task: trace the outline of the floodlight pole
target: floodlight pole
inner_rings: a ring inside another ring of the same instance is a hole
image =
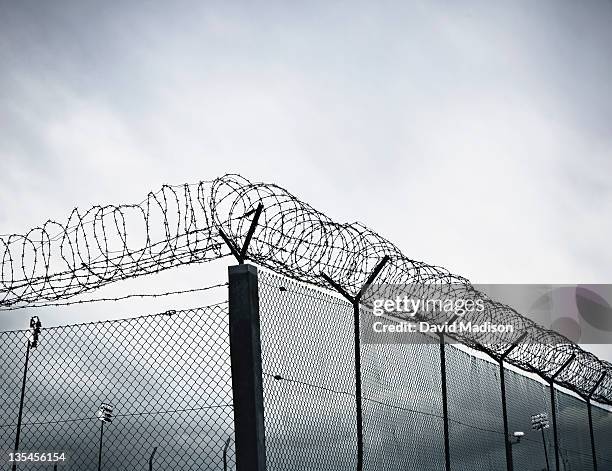
[[[27,344],[26,355],[23,376],[21,392],[17,425],[16,436],[15,441],[14,452],[17,453],[19,449],[21,427],[23,410],[25,393],[27,378],[27,374],[29,361],[30,347],[30,341],[28,338]],[[17,468],[17,463],[14,459],[12,466],[12,471],[15,471]]]
[[[154,448],[150,457],[149,462],[149,471],[152,471],[153,469],[153,461],[157,448],[158,447],[154,447]]]
[[[541,430],[542,440],[543,445],[547,471],[550,471],[550,468],[548,454],[546,445],[545,441],[544,428],[543,426],[540,430]]]
[[[607,371],[604,371],[594,386],[591,390],[587,398],[588,417],[589,423],[590,439],[591,443],[592,459],[593,467],[594,471],[598,471],[597,457],[596,452],[596,446],[595,442],[593,422],[592,417],[592,397],[596,391],[607,375]]]
[[[363,442],[363,423],[361,365],[360,315],[360,304],[362,296],[373,282],[390,258],[389,256],[384,256],[377,265],[355,297],[352,296],[341,286],[324,273],[320,276],[352,304],[353,308],[354,322],[354,340],[355,374],[356,421],[357,429],[357,471],[363,471],[363,457],[364,453]]]
[[[98,471],[102,470],[101,469],[102,455],[103,442],[104,432],[104,426],[105,422],[111,422],[113,409],[111,405],[107,403],[102,403],[99,409],[97,414],[99,419],[101,423],[100,432],[99,450],[98,461]]]
[[[38,336],[40,332],[41,325],[38,316],[33,316],[30,320],[30,332],[31,338],[28,338],[27,343],[26,354],[20,399],[16,434],[15,441],[14,453],[17,453],[19,449],[21,428],[26,385],[27,381],[27,375],[29,363],[30,349],[36,347],[38,342]],[[13,460],[12,471],[17,470],[17,462]]]
[[[558,432],[557,425],[556,402],[555,390],[554,386],[554,382],[560,373],[572,363],[576,356],[574,353],[555,373],[551,378],[549,382],[551,398],[551,408],[552,412],[553,432],[554,439],[555,457],[555,469],[558,470],[560,469],[560,460],[559,449]]]
[[[514,469],[513,465],[512,444],[509,435],[509,428],[507,410],[507,405],[505,381],[505,375],[504,360],[518,345],[527,335],[525,331],[499,358],[500,378],[500,382],[502,405],[502,409],[504,432],[504,439],[506,459],[507,471],[513,471]]]
[[[544,450],[544,454],[546,463],[546,470],[550,471],[550,467],[545,439],[544,430],[549,427],[548,415],[545,413],[535,415],[531,416],[532,425],[532,429],[536,431],[541,431],[542,441],[543,446]]]
[[[98,471],[102,470],[101,469],[102,453],[103,442],[104,430],[104,421],[100,421],[101,425],[100,430],[99,451],[98,460]]]
[[[231,440],[231,435],[226,441],[223,450],[223,470],[226,471],[227,471],[227,465],[228,467],[227,458],[227,454],[228,450]]]

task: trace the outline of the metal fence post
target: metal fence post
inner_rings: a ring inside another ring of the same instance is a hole
[[[591,443],[592,459],[593,467],[594,471],[598,471],[598,467],[597,460],[595,439],[594,432],[592,416],[592,396],[596,391],[607,375],[607,371],[604,371],[594,386],[591,390],[587,398],[588,415],[590,438]]]
[[[360,326],[360,305],[363,296],[390,259],[390,256],[384,256],[374,269],[355,297],[352,296],[341,286],[324,273],[320,273],[323,278],[353,305],[354,330],[354,347],[355,369],[355,387],[356,409],[357,452],[357,471],[362,471],[364,458],[363,427],[362,388],[361,351]]]
[[[506,390],[505,383],[505,374],[504,361],[507,356],[517,347],[520,342],[526,338],[527,334],[525,331],[499,358],[500,378],[501,397],[502,403],[502,409],[504,433],[504,439],[507,471],[514,471],[513,463],[512,446],[509,434],[509,428],[507,410]]]
[[[501,389],[502,411],[503,416],[504,438],[505,449],[507,469],[509,471],[513,471],[513,464],[512,445],[510,441],[509,434],[509,430],[507,410],[506,388],[505,385],[505,369],[503,365],[503,359],[499,361],[500,373],[500,385]]]
[[[445,350],[445,339],[444,334],[439,334],[440,350],[441,375],[442,389],[443,422],[444,430],[444,441],[445,463],[445,471],[451,471],[450,458],[449,429],[447,382]]]
[[[594,433],[592,415],[592,405],[590,397],[587,401],[588,417],[591,446],[593,470],[596,471],[598,470],[597,463],[596,451],[595,446]]]
[[[575,359],[575,355],[572,355],[555,373],[551,378],[549,382],[551,398],[551,405],[553,428],[554,445],[555,453],[555,470],[560,471],[560,456],[559,452],[558,431],[557,425],[556,402],[555,390],[554,386],[554,382],[557,376]]]
[[[258,285],[257,269],[248,263],[229,267],[229,326],[235,433],[236,471],[266,471],[263,392]]]

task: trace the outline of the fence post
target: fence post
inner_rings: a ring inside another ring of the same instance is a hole
[[[503,419],[504,435],[504,439],[506,459],[507,469],[509,471],[513,471],[513,464],[512,445],[510,441],[509,434],[509,430],[507,410],[507,404],[505,382],[505,370],[502,359],[499,363],[500,373],[500,383],[501,391],[502,409]]]
[[[600,385],[607,375],[607,371],[604,371],[594,386],[591,390],[587,398],[588,415],[589,427],[591,446],[592,456],[593,470],[598,471],[598,468],[596,452],[596,448],[594,432],[592,416],[592,397]]]
[[[266,467],[262,371],[258,286],[257,268],[248,264],[229,266],[229,328],[235,434],[236,471],[265,471]]]
[[[556,402],[555,390],[554,386],[554,382],[556,378],[575,358],[575,353],[559,368],[551,378],[549,382],[551,397],[551,405],[553,428],[554,443],[555,455],[555,470],[560,471],[560,458],[559,453],[558,430],[557,425]]]
[[[514,469],[513,465],[512,444],[510,440],[507,410],[507,406],[505,382],[505,369],[503,364],[505,359],[518,345],[522,340],[526,338],[527,334],[525,331],[499,358],[500,378],[501,397],[502,403],[502,409],[504,432],[504,439],[506,459],[507,471],[513,471]]]
[[[596,471],[598,470],[597,463],[596,452],[595,448],[594,433],[592,415],[592,407],[591,398],[589,397],[587,401],[588,417],[590,437],[591,444],[592,458],[593,470]]]
[[[444,441],[445,463],[445,471],[451,471],[450,458],[449,431],[448,405],[447,384],[445,349],[445,337],[443,333],[439,333],[440,351],[441,374],[442,390],[443,421],[444,431]]]
[[[384,256],[375,268],[359,291],[356,296],[352,296],[341,286],[324,273],[320,273],[322,277],[335,289],[353,305],[354,332],[355,381],[356,415],[357,447],[357,471],[363,471],[364,446],[363,439],[363,419],[362,396],[361,346],[360,331],[360,305],[363,296],[367,290],[372,284],[390,259],[390,256]]]

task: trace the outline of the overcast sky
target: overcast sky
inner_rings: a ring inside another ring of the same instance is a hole
[[[50,218],[64,220],[74,206],[85,208],[93,204],[138,202],[165,183],[195,182],[235,171],[252,180],[275,182],[339,221],[361,221],[398,245],[408,257],[439,265],[479,283],[611,282],[612,175],[612,94],[608,93],[612,66],[612,1],[423,2],[119,2],[0,0],[0,233],[22,232]]]

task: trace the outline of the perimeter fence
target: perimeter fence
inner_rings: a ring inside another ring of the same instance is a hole
[[[324,291],[273,273],[260,271],[259,280],[266,453],[268,470],[357,470],[358,438],[355,430],[357,421],[353,323],[353,306],[347,301]],[[445,443],[441,347],[438,338],[415,332],[384,344],[360,343],[363,427],[363,470],[394,470],[437,471],[445,469]],[[470,471],[506,470],[505,440],[517,441],[504,433],[499,365],[444,342],[450,469]],[[531,415],[546,413],[552,419],[550,385],[506,368],[504,372],[509,432],[523,431],[526,435],[511,446],[514,469],[524,471],[555,470],[555,447],[552,426],[543,432],[531,430]],[[554,387],[560,470],[594,470],[589,426],[587,402]],[[592,404],[597,470],[612,471],[612,412]],[[361,307],[360,317],[373,315]]]
[[[358,342],[359,366],[355,356],[354,305],[331,292],[261,269],[252,288],[258,299],[257,315],[261,356],[252,355],[253,362],[261,361],[262,430],[265,459],[268,470],[400,470],[437,471],[446,469],[471,471],[508,470],[506,445],[513,440],[504,429],[501,375],[504,371],[508,430],[526,432],[519,442],[511,445],[513,468],[518,471],[582,471],[587,470],[612,471],[612,412],[555,388],[552,397],[549,385],[504,367],[422,333],[382,344]],[[229,303],[136,318],[42,329],[37,347],[26,352],[29,331],[0,332],[0,446],[6,455],[14,450],[26,353],[29,357],[19,451],[65,451],[67,460],[57,469],[102,470],[261,470],[252,462],[241,468],[238,459],[249,439],[238,439],[244,427],[236,428],[240,398],[258,396],[239,388],[234,353],[245,354],[246,346],[230,325],[240,315],[231,304],[250,295],[238,289],[230,274]],[[545,412],[557,425],[557,441],[551,428],[541,432],[531,430],[531,416]],[[113,421],[103,425],[95,413],[103,402],[113,406]],[[50,463],[20,464],[17,469],[54,469]],[[365,307],[358,310],[362,319],[372,315]],[[593,441],[590,434],[589,408],[592,416]]]
[[[65,453],[65,461],[20,463],[16,469],[55,469],[82,471],[100,469],[108,471],[149,469],[149,461],[155,449],[152,463],[155,470],[223,470],[223,451],[229,440],[226,456],[229,470],[234,468],[233,421],[227,302],[205,307],[115,321],[99,322],[41,329],[37,347],[29,350],[27,380],[25,384],[19,450],[25,453]],[[12,469],[8,454],[14,451],[29,331],[0,332],[0,448],[3,452],[2,469]],[[112,405],[112,423],[101,422],[96,414],[102,403]]]

